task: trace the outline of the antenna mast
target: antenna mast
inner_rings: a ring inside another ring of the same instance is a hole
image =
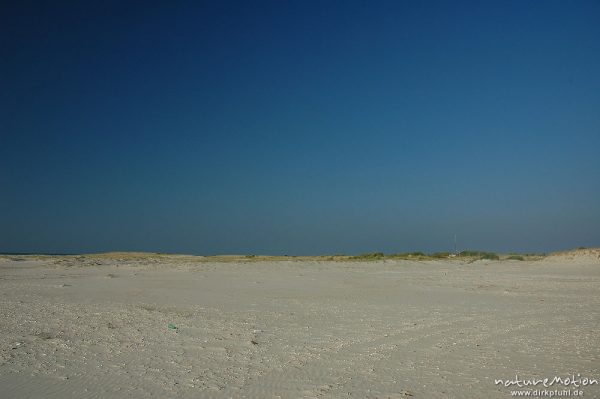
[[[457,248],[457,241],[456,234],[454,234],[454,254],[455,256],[458,255]]]

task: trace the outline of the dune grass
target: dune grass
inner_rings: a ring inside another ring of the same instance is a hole
[[[352,260],[373,261],[390,259],[413,260],[425,260],[446,259],[455,257],[449,252],[436,252],[429,254],[418,251],[412,252],[403,252],[399,253],[385,254],[382,252],[370,252],[348,257],[348,259]],[[482,251],[464,250],[457,254],[456,257],[464,259],[475,260],[499,260],[502,258],[497,253]],[[511,256],[518,256],[520,260],[525,260],[521,255],[511,254]]]
[[[365,253],[350,257],[350,259],[357,260],[380,260],[385,258],[385,254],[382,252],[373,252],[371,253]]]
[[[461,251],[457,256],[459,257],[463,257],[479,259],[484,260],[499,260],[500,256],[497,254],[492,252],[478,251],[468,250],[464,250],[466,251]]]
[[[332,254],[315,255],[311,256],[305,255],[300,256],[294,255],[263,255],[257,254],[235,255],[210,255],[206,256],[194,255],[156,253],[118,252],[95,254],[71,255],[20,255],[0,254],[0,258],[7,258],[13,260],[28,260],[54,258],[55,262],[73,264],[100,264],[108,259],[131,263],[155,263],[167,259],[171,262],[193,263],[198,262],[249,262],[272,261],[369,261],[374,262],[378,261],[391,260],[428,261],[434,260],[452,259],[470,262],[478,260],[506,260],[533,261],[543,259],[547,255],[543,253],[531,253],[521,254],[513,252],[501,255],[493,252],[466,250],[456,254],[448,252],[441,252],[427,253],[420,251],[389,253],[379,252],[369,252],[356,255]]]

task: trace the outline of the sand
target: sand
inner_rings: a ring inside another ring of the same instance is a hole
[[[278,259],[272,261],[232,258],[227,261],[197,257],[112,254],[101,256],[62,257],[0,256],[0,397],[5,398],[170,398],[509,398],[512,388],[496,385],[494,379],[537,378],[572,375],[600,379],[600,257],[593,250],[590,255],[564,254],[536,261],[476,261],[454,260],[422,261],[390,260],[373,262]],[[581,387],[587,398],[600,397],[600,385]]]

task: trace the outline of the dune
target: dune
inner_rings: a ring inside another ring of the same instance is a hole
[[[2,398],[163,397],[204,398],[508,398],[515,387],[507,387],[495,380],[577,376],[600,380],[600,249],[585,249],[554,254],[540,260],[509,261],[445,259],[421,261],[394,259],[367,262],[317,257],[198,257],[181,255],[116,253],[78,256],[0,256],[0,390]],[[600,397],[598,383],[579,387],[586,397]],[[575,388],[535,386],[525,390]]]
[[[596,248],[581,248],[581,249],[558,252],[554,253],[549,256],[545,258],[545,261],[552,262],[564,262],[572,264],[577,262],[586,263],[600,263],[600,249]]]

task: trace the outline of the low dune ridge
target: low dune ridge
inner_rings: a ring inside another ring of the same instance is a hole
[[[567,262],[571,261],[582,262],[595,262],[600,263],[600,248],[581,248],[577,249],[558,252],[550,254],[546,259],[547,261],[554,262]]]

